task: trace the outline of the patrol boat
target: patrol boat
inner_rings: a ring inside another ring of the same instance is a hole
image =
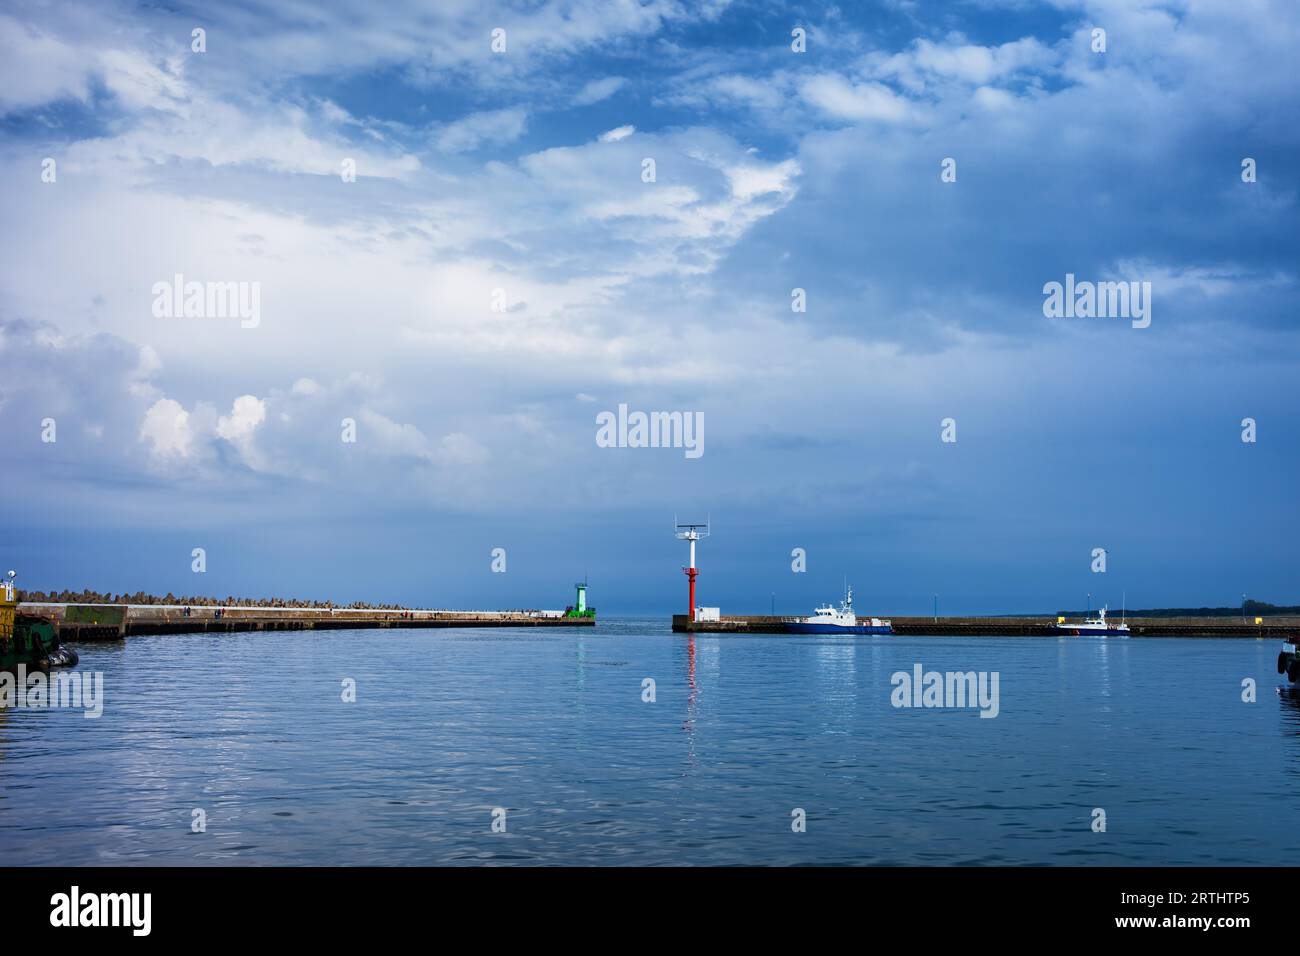
[[[853,609],[853,595],[852,588],[848,586],[845,598],[838,609],[830,605],[815,608],[815,615],[783,623],[787,633],[812,634],[893,634],[892,621],[872,617],[859,622]]]
[[[1062,621],[1055,624],[1056,632],[1078,636],[1090,635],[1095,636],[1128,636],[1131,630],[1123,618],[1118,625],[1106,621],[1107,607],[1103,607],[1095,618],[1087,618],[1082,622],[1067,623]]]

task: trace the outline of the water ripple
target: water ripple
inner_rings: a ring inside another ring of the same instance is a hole
[[[81,671],[103,671],[106,709],[98,721],[69,710],[0,709],[0,852],[8,865],[129,864],[619,864],[623,865],[810,864],[1287,864],[1295,852],[1274,822],[1300,811],[1300,695],[1280,685],[1269,642],[1199,639],[1098,641],[869,637],[857,638],[689,637],[667,633],[661,622],[604,622],[594,631],[356,631],[139,637],[121,645],[81,645]],[[996,670],[1001,674],[1000,715],[988,721],[972,710],[893,709],[889,675],[918,663],[928,670]],[[1239,698],[1244,676],[1260,683],[1257,703]],[[343,679],[356,680],[356,703],[342,701]],[[794,809],[806,812],[806,833],[791,830]],[[655,702],[641,700],[645,677],[655,679]],[[1096,808],[1106,811],[1106,832],[1091,830]],[[206,832],[191,832],[195,809],[205,812]],[[506,832],[493,832],[494,811],[505,810]]]

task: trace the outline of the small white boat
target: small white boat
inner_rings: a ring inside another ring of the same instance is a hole
[[[1065,623],[1059,623],[1055,625],[1056,630],[1061,633],[1079,636],[1089,635],[1096,636],[1128,636],[1131,630],[1124,619],[1117,625],[1106,620],[1107,607],[1103,607],[1095,617],[1086,618],[1083,622]]]
[[[849,587],[845,598],[838,609],[830,605],[816,608],[814,615],[785,623],[785,630],[789,633],[808,633],[831,634],[835,633],[870,634],[893,634],[892,621],[872,617],[859,622],[853,609],[852,600],[852,589]]]

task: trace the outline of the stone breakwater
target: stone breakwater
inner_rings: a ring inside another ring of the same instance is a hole
[[[1182,618],[1127,618],[1131,637],[1204,637],[1283,638],[1300,634],[1300,617],[1265,617],[1262,624],[1218,617]],[[1064,636],[1054,628],[1055,617],[896,617],[878,615],[892,621],[894,633],[901,636]],[[688,622],[686,614],[672,616],[672,630],[679,632],[708,633],[785,633],[785,623],[796,618],[764,615],[723,615],[716,621]]]
[[[543,627],[582,627],[596,624],[593,617],[569,617],[557,610],[460,611],[450,610],[384,610],[360,608],[286,608],[225,606],[85,605],[26,603],[19,606],[20,613],[49,619],[60,641],[113,640],[133,635],[220,632],[388,628]]]

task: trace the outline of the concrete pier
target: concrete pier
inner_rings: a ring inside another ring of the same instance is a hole
[[[191,606],[188,615],[184,606],[26,603],[19,605],[18,612],[50,620],[60,641],[118,640],[131,635],[224,632],[380,628],[553,627],[594,627],[594,617],[566,617],[563,611],[545,610],[495,611],[407,610],[303,608]]]
[[[1242,623],[1239,618],[1127,618],[1131,637],[1188,637],[1282,638],[1300,634],[1300,617],[1265,617],[1262,624]],[[900,636],[1026,636],[1059,637],[1064,636],[1054,629],[1055,617],[938,617],[911,617],[892,617],[894,633]],[[727,615],[715,621],[689,623],[686,615],[672,615],[672,630],[676,632],[719,633],[784,634],[784,622],[796,620],[792,617],[756,615]]]

